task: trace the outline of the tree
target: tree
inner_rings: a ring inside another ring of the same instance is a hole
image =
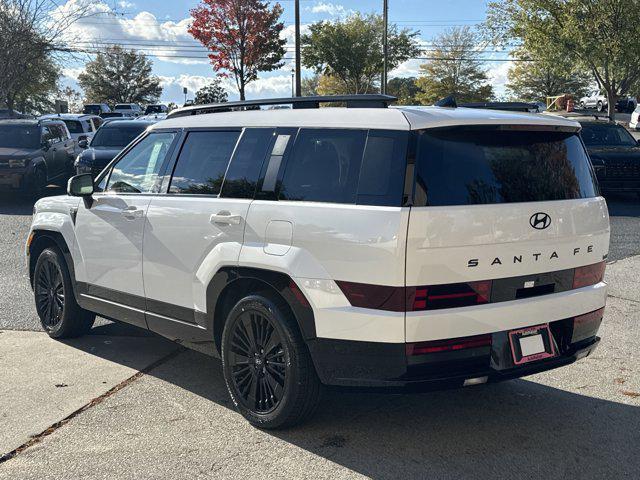
[[[404,78],[400,77],[396,77],[391,79],[388,83],[387,89],[387,93],[398,98],[398,105],[414,105],[418,104],[417,95],[422,92],[416,83],[417,79],[414,77],[408,77]]]
[[[190,11],[194,21],[187,31],[210,51],[209,57],[214,69],[222,76],[230,74],[234,77],[241,100],[245,100],[245,88],[247,84],[257,79],[258,72],[275,70],[283,65],[281,61],[285,51],[286,40],[279,37],[285,25],[279,21],[283,8],[277,3],[270,9],[267,3],[256,0],[202,0],[202,4]]]
[[[194,104],[206,104],[227,102],[228,98],[227,92],[225,90],[222,86],[219,78],[214,78],[210,84],[203,87],[196,92]]]
[[[477,47],[479,37],[469,26],[448,29],[436,38],[433,43],[432,60],[420,67],[421,75],[415,83],[423,91],[417,94],[418,100],[423,104],[430,105],[441,99],[450,95],[454,96],[458,102],[481,102],[488,101],[493,95],[493,88],[488,82],[486,71],[482,68]]]
[[[0,6],[0,103],[12,111],[19,103],[22,108],[29,109],[33,105],[42,104],[42,100],[55,91],[57,80],[59,76],[57,65],[60,56],[61,44],[66,31],[78,19],[85,17],[90,6],[81,2],[66,6],[66,15],[52,21],[52,13],[57,7],[56,0],[1,0]]]
[[[69,111],[71,113],[81,113],[83,109],[83,105],[82,96],[78,91],[68,86],[58,91],[58,96],[62,98],[67,102]]]
[[[589,70],[600,87],[606,92],[609,116],[614,116],[616,100],[626,94],[640,78],[640,38],[638,27],[640,23],[640,0],[497,0],[489,4],[486,26],[486,31],[495,44],[506,44],[515,40],[530,54],[533,60],[547,63],[560,56],[575,60],[578,65]]]
[[[144,54],[139,54],[132,50],[128,51],[119,46],[114,46],[97,54],[94,60],[86,64],[84,72],[79,75],[78,82],[85,92],[87,103],[98,103],[103,102],[111,104],[122,103],[155,103],[162,94],[162,89],[159,78],[152,75],[152,68],[153,64]]]
[[[174,102],[169,102],[168,107],[167,105],[169,112],[170,112],[180,107]]]
[[[576,99],[584,96],[593,82],[592,78],[588,71],[580,68],[576,65],[572,58],[561,57],[551,61],[542,61],[536,62],[524,61],[532,57],[526,52],[519,48],[513,55],[517,61],[509,70],[507,88],[514,99],[528,101],[545,101],[546,97],[564,94],[572,94]]]
[[[328,75],[342,83],[345,93],[369,93],[378,91],[383,65],[382,38],[383,34],[383,20],[381,16],[373,14],[367,15],[356,14],[344,20],[322,21],[310,25],[308,34],[301,37],[302,55],[302,64],[319,74]],[[403,62],[419,53],[416,38],[418,34],[407,29],[399,30],[396,25],[390,24],[388,30],[388,69],[391,70]]]
[[[314,75],[302,78],[301,81],[301,96],[313,96],[318,95],[318,88],[320,79],[320,75],[314,73]]]

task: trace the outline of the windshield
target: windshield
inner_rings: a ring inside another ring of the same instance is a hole
[[[72,120],[63,120],[63,121],[66,125],[70,133],[74,134],[77,133],[84,133],[83,126],[82,128],[82,124],[80,121]]]
[[[416,204],[436,206],[548,201],[594,197],[596,193],[592,172],[585,150],[577,134],[571,133],[528,131],[499,131],[480,128],[459,128],[418,132]]]
[[[150,105],[146,107],[145,113],[149,114],[156,113],[162,113],[162,106],[160,105]]]
[[[122,148],[126,146],[145,130],[146,126],[106,126],[98,129],[91,143],[91,147],[105,147]]]
[[[128,110],[132,109],[132,106],[127,104],[119,104],[115,106],[116,111],[117,110]]]
[[[591,146],[636,146],[637,142],[626,129],[619,125],[611,123],[583,123],[582,137],[586,145]]]
[[[0,148],[40,149],[40,127],[36,125],[0,125]]]

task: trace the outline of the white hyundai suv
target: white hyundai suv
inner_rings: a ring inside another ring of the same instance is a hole
[[[270,100],[184,108],[155,124],[122,151],[94,182],[88,174],[71,178],[67,195],[38,201],[26,249],[37,311],[46,330],[54,339],[84,334],[97,315],[142,327],[220,357],[228,390],[236,407],[251,423],[267,429],[292,425],[310,415],[318,404],[322,385],[416,390],[474,385],[514,378],[566,365],[589,354],[596,346],[607,292],[603,277],[609,244],[609,221],[605,200],[599,195],[590,163],[579,135],[579,124],[557,117],[444,107],[386,108],[392,97],[374,95]],[[344,108],[317,108],[321,102],[345,102]],[[294,108],[262,110],[260,106],[290,103]]]

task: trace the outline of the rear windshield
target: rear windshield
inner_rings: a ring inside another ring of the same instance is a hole
[[[91,147],[109,147],[122,148],[130,143],[145,130],[146,126],[125,126],[112,127],[106,126],[100,128],[96,133],[91,143]]]
[[[119,104],[115,106],[116,111],[117,110],[127,110],[132,109],[132,106],[127,104]]]
[[[470,128],[422,131],[418,132],[416,190],[414,204],[436,206],[510,203],[576,199],[596,196],[596,189],[588,158],[578,135],[574,133],[521,131],[502,131]]]

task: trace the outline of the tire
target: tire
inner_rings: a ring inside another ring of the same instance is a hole
[[[47,185],[47,177],[46,172],[41,166],[35,169],[29,188],[29,194],[32,198],[37,200],[43,196]]]
[[[602,112],[604,110],[604,106],[602,101],[598,101],[597,106],[597,110],[598,112]]]
[[[581,101],[579,105],[581,109],[584,109],[582,110],[586,109],[586,105],[584,101]]]
[[[222,336],[222,358],[224,378],[231,398],[237,410],[254,426],[264,429],[277,429],[290,427],[307,419],[314,413],[320,401],[321,385],[314,368],[310,354],[303,340],[295,320],[282,303],[259,295],[251,295],[240,300],[229,313]]]
[[[71,280],[68,268],[64,257],[57,247],[48,247],[42,251],[37,260],[33,278],[33,286],[36,308],[42,326],[51,338],[71,338],[83,335],[89,331],[95,321],[95,314],[81,308],[77,303],[73,293]]]

